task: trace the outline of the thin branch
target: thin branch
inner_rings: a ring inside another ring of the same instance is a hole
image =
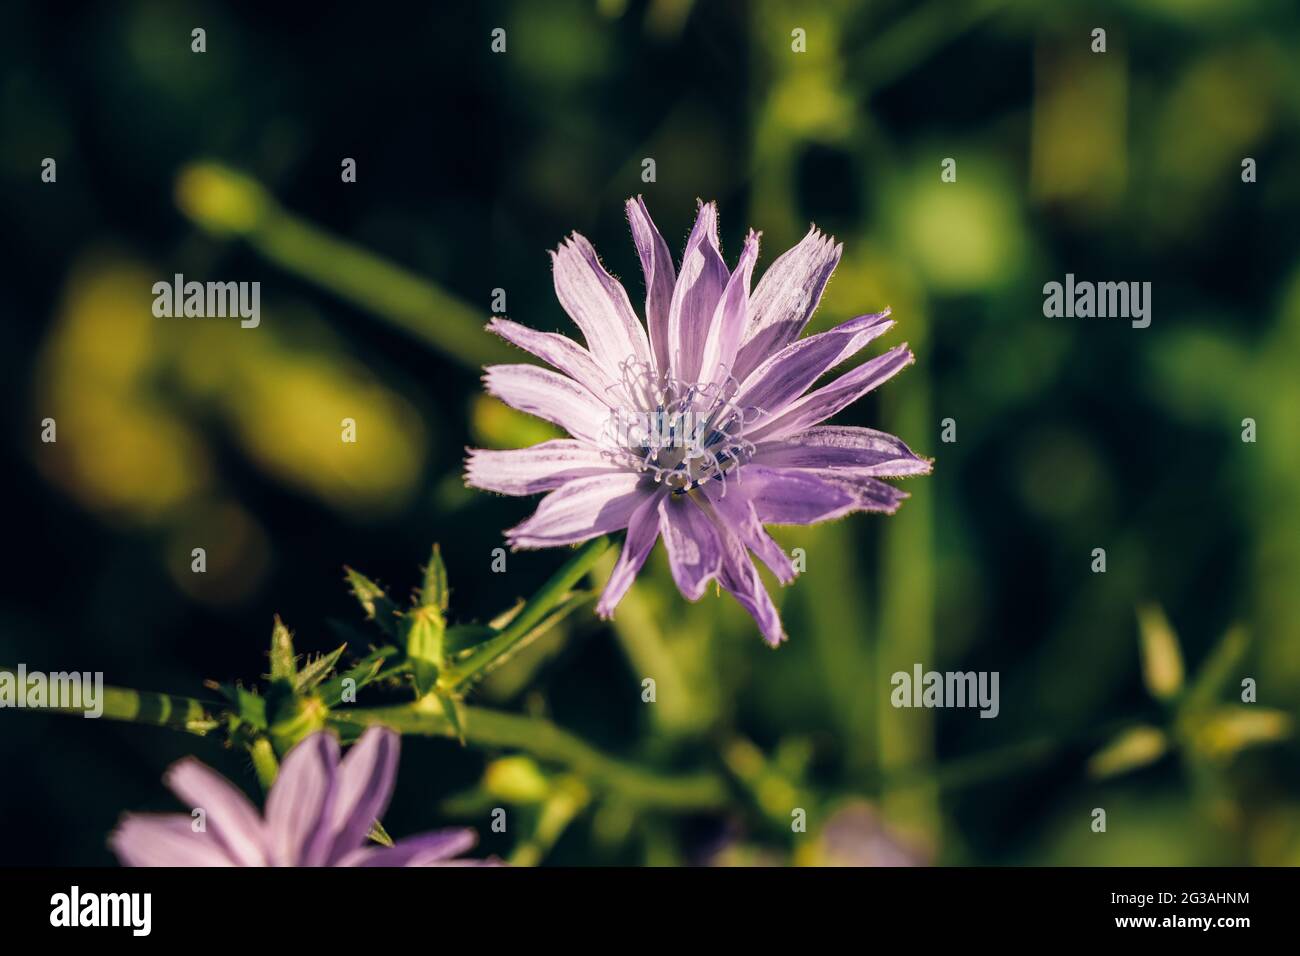
[[[474,706],[463,706],[458,710],[465,741],[483,747],[496,747],[522,750],[537,758],[565,766],[594,788],[609,791],[637,804],[681,811],[718,810],[728,805],[730,793],[726,779],[719,773],[668,774],[647,769],[605,754],[569,732],[544,719],[516,715]],[[372,708],[355,708],[331,713],[329,721],[337,726],[382,724],[402,733],[455,739],[458,735],[435,700],[425,699],[412,704]]]

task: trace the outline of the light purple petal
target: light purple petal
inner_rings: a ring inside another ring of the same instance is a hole
[[[626,528],[633,513],[648,492],[641,488],[641,477],[630,472],[576,479],[551,492],[542,500],[534,514],[522,523],[506,532],[507,539],[514,548],[539,548],[579,543],[601,534],[608,533]]]
[[[186,757],[174,764],[164,777],[164,782],[190,809],[203,809],[207,830],[224,849],[237,866],[269,866],[269,843],[263,822],[257,810],[244,794],[228,780],[193,757]]]
[[[550,491],[576,478],[615,473],[624,469],[613,462],[609,452],[575,439],[554,439],[527,448],[508,450],[468,449],[465,479],[469,486],[508,495],[522,496]]]
[[[540,332],[506,319],[494,318],[487,325],[488,330],[543,360],[584,387],[603,403],[610,406],[626,404],[627,398],[622,392],[621,385],[599,365],[589,351],[568,337],[557,333]]]
[[[796,400],[781,412],[769,418],[760,418],[755,428],[747,433],[746,437],[755,443],[779,440],[805,432],[811,427],[832,416],[887,380],[912,363],[914,357],[905,343],[861,365],[826,385]]]
[[[764,361],[741,383],[734,402],[742,408],[756,408],[762,412],[756,420],[760,427],[796,400],[822,375],[854,354],[893,325],[887,309],[880,313],[856,317],[828,331],[810,336],[792,344]]]
[[[699,373],[700,382],[722,382],[732,375],[732,368],[749,315],[749,297],[750,281],[759,250],[759,234],[751,230],[747,236],[737,268],[733,271],[718,303],[708,331]]]
[[[750,300],[750,318],[733,372],[741,381],[766,358],[798,339],[818,304],[823,291],[841,256],[842,246],[812,226],[801,242],[776,259],[761,278]]]
[[[908,495],[893,486],[869,477],[848,476],[830,470],[818,471],[796,468],[771,468],[751,462],[743,467],[743,483],[746,495],[754,506],[758,519],[765,524],[788,525],[809,525],[838,518],[855,511],[875,511],[892,513]]]
[[[706,341],[718,303],[729,279],[729,273],[720,253],[717,235],[717,211],[714,203],[700,203],[696,222],[688,239],[681,270],[677,277],[670,306],[669,329],[670,363],[672,375],[680,382],[697,383]]]
[[[124,817],[109,839],[109,845],[123,865],[134,867],[155,867],[232,866],[236,864],[209,832],[193,832],[194,817],[182,814],[129,814]]]
[[[688,495],[668,495],[659,503],[660,525],[674,580],[680,591],[688,600],[695,601],[701,597],[709,580],[715,579],[720,571],[723,545],[719,531],[697,503]]]
[[[331,816],[332,845],[327,860],[327,865],[337,865],[342,858],[362,845],[373,824],[381,818],[388,805],[396,780],[400,749],[400,736],[389,728],[373,726],[366,730],[344,757],[339,767],[335,802]]]
[[[325,863],[332,843],[331,817],[336,797],[336,778],[339,761],[339,743],[332,733],[322,730],[308,736],[292,747],[282,761],[276,780],[267,796],[265,815],[273,860],[280,866],[318,866]]]
[[[839,470],[856,475],[876,477],[897,477],[930,474],[932,462],[914,454],[900,439],[887,433],[868,428],[847,426],[818,426],[786,439],[758,444],[750,462],[767,466]]]
[[[646,318],[656,371],[662,376],[670,370],[669,338],[669,314],[676,277],[669,249],[651,218],[641,197],[627,200],[627,214],[633,237],[644,273],[646,290]]]
[[[431,832],[397,841],[393,847],[365,847],[354,851],[343,859],[340,865],[348,866],[413,867],[437,865],[447,862],[452,858],[471,849],[478,842],[474,830],[457,828]]]
[[[795,579],[796,573],[793,563],[781,547],[764,528],[752,503],[747,496],[743,469],[739,480],[733,479],[724,484],[720,482],[712,482],[703,489],[723,527],[729,530],[770,569],[782,584],[789,584]]]
[[[492,365],[485,369],[484,382],[486,390],[510,406],[558,425],[575,437],[597,441],[610,420],[611,410],[577,382],[563,375],[536,366],[520,365]]]
[[[718,580],[721,586],[730,593],[755,620],[764,639],[769,645],[775,647],[786,639],[778,612],[760,578],[758,572],[740,540],[725,527],[721,531],[724,542],[724,549],[722,565]]]
[[[667,489],[661,489],[655,493],[647,496],[630,517],[625,541],[618,560],[608,580],[596,609],[597,614],[605,619],[612,616],[614,609],[630,587],[644,563],[658,538],[660,521],[658,510],[660,498],[667,493]]]
[[[651,354],[645,330],[636,316],[623,286],[604,269],[593,247],[584,237],[575,233],[552,254],[555,289],[562,306],[582,332],[592,356],[615,381],[622,381],[627,362],[640,363],[647,369],[651,366]]]

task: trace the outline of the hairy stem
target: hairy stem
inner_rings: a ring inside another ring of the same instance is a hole
[[[219,725],[214,715],[225,705],[218,702],[205,701],[183,696],[105,686],[101,692],[102,718],[165,727],[203,735]],[[87,707],[45,705],[41,708],[69,714],[85,714]],[[19,674],[15,668],[0,665],[0,673],[12,675],[16,682]]]

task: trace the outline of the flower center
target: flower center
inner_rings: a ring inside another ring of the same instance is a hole
[[[734,400],[739,384],[731,375],[721,382],[691,383],[667,377],[656,383],[638,374],[639,394],[651,407],[647,409],[615,410],[611,418],[611,443],[628,455],[634,468],[669,487],[674,494],[684,494],[712,480],[725,482],[754,452],[754,444],[743,437],[744,430],[762,411],[756,408],[739,406]]]

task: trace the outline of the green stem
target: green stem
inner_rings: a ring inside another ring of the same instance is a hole
[[[481,644],[464,660],[447,668],[440,679],[440,685],[446,690],[460,690],[483,672],[498,663],[534,630],[552,609],[559,604],[610,546],[612,542],[608,536],[601,536],[585,543],[577,551],[527,602],[501,633]]]
[[[516,749],[566,767],[595,788],[615,792],[631,803],[675,811],[711,811],[728,807],[731,794],[730,782],[720,773],[701,771],[688,774],[662,774],[613,757],[548,721],[462,704],[458,712],[465,741],[482,747]],[[935,784],[944,791],[957,790],[1041,762],[1069,746],[1080,746],[1110,737],[1136,723],[1147,723],[1149,715],[1139,715],[1080,730],[1063,738],[1035,738],[967,757],[937,768],[929,766],[893,772],[878,782],[898,789]],[[164,727],[202,735],[222,724],[218,718],[227,705],[186,697],[107,686],[102,689],[103,718]],[[327,721],[336,727],[364,727],[379,723],[404,734],[458,739],[461,735],[446,717],[436,696],[429,696],[410,704],[331,711]],[[270,764],[260,760],[254,745],[253,760],[263,784],[274,777]],[[80,715],[84,710],[71,707],[44,707],[55,712]],[[17,675],[14,668],[0,666],[0,674]],[[380,657],[391,648],[380,648],[373,656]]]
[[[519,749],[537,758],[563,765],[595,788],[615,792],[638,805],[685,811],[719,810],[727,805],[730,791],[722,775],[710,772],[676,775],[650,771],[605,754],[574,735],[545,720],[500,712],[475,706],[463,706],[459,709],[460,727],[466,741],[484,747]],[[458,734],[434,699],[426,698],[413,704],[373,708],[356,708],[332,713],[329,720],[336,725],[351,726],[385,725],[404,734],[457,738]]]
[[[182,211],[201,227],[218,236],[240,235],[267,259],[325,289],[433,347],[475,372],[484,364],[513,360],[511,351],[499,339],[484,332],[484,312],[446,292],[432,282],[344,240],[284,210],[261,184],[220,164],[204,162],[186,166],[177,182],[177,201]]]
[[[201,736],[220,725],[213,715],[226,706],[218,702],[204,701],[188,697],[107,686],[103,686],[101,694],[103,718],[164,727],[190,732]],[[67,707],[47,706],[40,708],[68,714],[85,714],[85,707]],[[10,674],[17,680],[18,675],[15,668],[0,665],[0,673]]]

